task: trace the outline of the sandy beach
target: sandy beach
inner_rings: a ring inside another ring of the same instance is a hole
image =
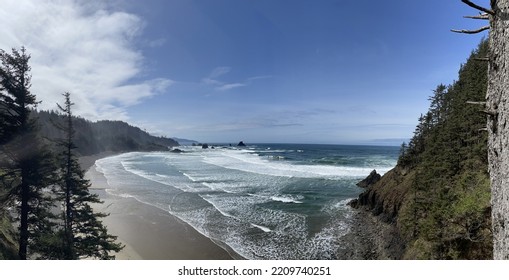
[[[131,259],[138,260],[216,260],[233,259],[232,255],[239,259],[227,246],[220,246],[177,218],[167,212],[155,207],[140,202],[132,198],[127,198],[110,195],[105,191],[108,187],[106,179],[101,173],[96,171],[94,166],[95,160],[112,154],[103,154],[99,155],[80,158],[80,163],[86,171],[86,178],[92,183],[91,192],[97,193],[104,204],[93,205],[95,211],[110,214],[103,221],[107,227],[110,234],[118,236],[118,240],[126,247],[116,255],[116,259],[123,260]]]
[[[80,158],[80,163],[83,169],[87,170],[86,177],[92,183],[91,192],[96,193],[104,203],[93,205],[95,211],[110,214],[103,221],[107,227],[110,234],[114,234],[125,247],[122,251],[116,254],[116,260],[221,260],[230,259],[243,259],[226,245],[219,245],[190,226],[168,212],[153,206],[140,202],[133,198],[110,195],[106,190],[108,186],[106,178],[95,169],[95,161],[101,158],[114,155],[113,153],[104,153],[102,154]],[[391,242],[382,238],[381,232],[390,232],[390,227],[373,216],[367,211],[355,208],[350,232],[337,241],[343,245],[336,255],[337,259],[347,260],[380,259],[391,259],[391,254],[387,252]]]

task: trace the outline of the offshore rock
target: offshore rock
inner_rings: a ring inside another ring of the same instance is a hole
[[[237,146],[241,147],[245,147],[246,145],[242,142],[244,141],[240,141]]]

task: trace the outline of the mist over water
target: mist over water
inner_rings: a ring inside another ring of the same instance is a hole
[[[130,153],[102,159],[96,162],[96,169],[107,177],[110,194],[131,197],[169,212],[189,224],[203,234],[228,246],[244,257],[250,259],[328,259],[336,257],[336,252],[343,246],[337,240],[349,231],[351,211],[346,204],[350,199],[355,197],[362,191],[355,184],[366,176],[374,169],[383,174],[396,164],[399,149],[395,147],[265,144],[249,146],[243,149],[217,146],[213,149],[202,149],[198,147],[179,147],[184,153],[157,152],[153,153]]]

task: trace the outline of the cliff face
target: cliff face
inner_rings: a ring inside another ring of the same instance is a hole
[[[487,76],[487,64],[473,58],[486,56],[488,43],[484,40],[460,69],[458,81],[449,86],[439,85],[430,99],[430,110],[420,117],[414,135],[408,144],[403,144],[397,166],[386,174],[377,182],[366,189],[352,205],[369,211],[380,220],[394,227],[393,234],[398,234],[398,244],[387,244],[388,247],[396,245],[404,248],[402,254],[390,256],[392,258],[417,259],[491,259],[493,249],[491,226],[490,186],[488,173],[486,119],[479,105],[470,105],[466,102],[482,100],[486,92]]]
[[[379,218],[388,223],[393,223],[397,221],[398,213],[406,197],[406,195],[410,188],[411,180],[412,176],[406,176],[406,172],[400,168],[398,166],[387,173],[378,181],[374,184],[369,185],[365,192],[360,194],[356,202],[354,202],[354,206],[363,208],[370,211],[373,215],[381,217]]]
[[[479,203],[471,213],[472,217],[461,221],[464,217],[457,209],[466,203],[461,199],[454,201],[448,201],[449,206],[438,209],[440,201],[427,202],[424,211],[421,207],[415,186],[419,183],[419,174],[414,170],[407,170],[397,165],[395,168],[388,172],[376,183],[370,186],[354,200],[349,204],[361,211],[367,211],[380,222],[385,224],[379,238],[382,244],[379,248],[380,254],[389,259],[490,259],[492,255],[490,224],[490,209],[486,202],[488,200],[486,195],[478,197]],[[475,197],[473,203],[477,203]]]
[[[399,167],[396,167],[383,175],[380,180],[373,184],[368,185],[365,191],[359,195],[359,197],[350,202],[351,206],[362,211],[366,211],[377,218],[379,223],[385,223],[386,225],[381,227],[380,236],[377,238],[382,244],[378,246],[381,251],[379,254],[388,259],[403,259],[407,242],[402,235],[398,223],[399,213],[401,208],[404,204],[412,182],[414,177],[412,174],[408,174],[407,171]]]

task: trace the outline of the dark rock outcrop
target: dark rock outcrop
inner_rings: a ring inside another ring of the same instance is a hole
[[[240,141],[237,146],[240,147],[245,147],[246,145],[242,142],[244,141]]]
[[[208,144],[202,144],[202,149],[208,149],[209,148]]]
[[[385,231],[381,232],[380,243],[383,248],[383,252],[384,258],[395,259],[402,259],[405,251],[406,242],[400,234],[400,230],[398,226],[398,214],[407,194],[413,178],[413,174],[403,173],[401,168],[396,167],[377,179],[374,183],[368,184],[364,192],[359,195],[357,199],[351,200],[348,205],[359,210],[363,213],[370,215],[376,220],[379,220]],[[365,180],[370,177],[375,178],[377,177],[373,171]]]
[[[366,178],[361,181],[357,183],[357,187],[358,186],[362,188],[367,188],[372,185],[379,181],[381,179],[381,175],[376,172],[376,170],[373,170]]]
[[[389,222],[393,222],[396,220],[398,212],[404,200],[410,186],[410,182],[413,180],[412,176],[406,176],[401,174],[401,168],[397,167],[388,172],[374,183],[370,184],[363,193],[360,194],[358,198],[349,202],[349,205],[355,208],[362,208],[371,211],[373,215],[378,216],[384,221]],[[372,177],[377,177],[369,175]]]
[[[374,169],[367,177],[356,184],[357,186],[368,190],[365,191],[359,195],[359,198],[353,199],[346,204],[354,208],[358,208],[360,206],[365,206],[372,207],[372,211],[373,209],[375,215],[381,214],[379,212],[380,205],[376,201],[376,197],[374,198],[376,195],[372,190],[368,189],[369,188],[377,183],[383,177],[375,171]],[[367,202],[372,199],[371,203]]]

